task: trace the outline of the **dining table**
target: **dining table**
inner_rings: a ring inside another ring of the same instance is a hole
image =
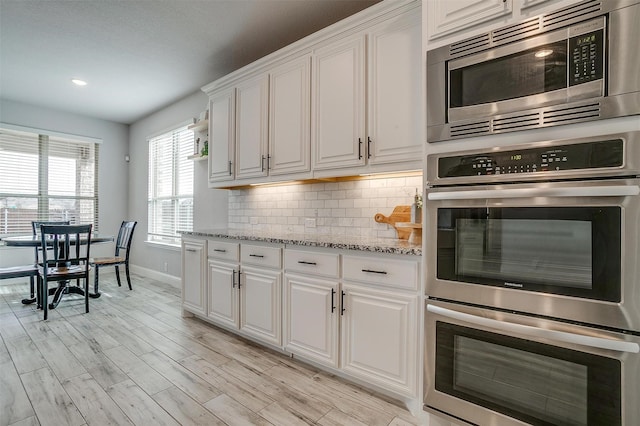
[[[31,247],[36,248],[42,246],[42,239],[40,235],[25,235],[7,236],[0,239],[6,246],[21,247]],[[54,295],[50,308],[54,308],[58,305],[64,293],[70,293],[84,295],[84,289],[78,286],[69,286],[67,281],[61,281],[56,288],[49,289],[49,295]],[[91,245],[98,243],[105,243],[114,241],[114,235],[91,234]],[[98,291],[97,284],[94,284],[94,292],[88,295],[92,298],[99,298],[102,294]],[[36,302],[36,297],[31,298],[26,298],[22,300],[22,304],[28,304]],[[87,244],[87,238],[81,237],[80,244]],[[76,244],[75,239],[69,242],[72,246]],[[54,244],[52,239],[51,244]]]

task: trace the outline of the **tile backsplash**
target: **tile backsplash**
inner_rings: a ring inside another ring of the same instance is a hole
[[[397,205],[412,205],[416,189],[422,194],[422,177],[418,176],[377,178],[339,182],[300,184],[232,190],[229,194],[229,229],[271,231],[279,233],[304,233],[389,238],[396,238],[396,232],[391,226],[374,222],[375,213],[381,213],[388,217]]]

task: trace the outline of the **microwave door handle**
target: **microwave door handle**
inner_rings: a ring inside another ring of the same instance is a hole
[[[432,201],[441,200],[495,199],[500,198],[519,198],[542,197],[607,197],[630,196],[636,196],[640,194],[640,186],[634,185],[619,185],[615,186],[568,187],[559,188],[547,187],[504,189],[474,190],[437,192],[427,193],[427,199]]]
[[[427,311],[439,315],[453,319],[481,326],[489,327],[507,332],[513,332],[536,338],[543,338],[561,342],[577,344],[583,346],[611,350],[619,352],[637,353],[640,351],[640,347],[637,343],[614,340],[559,331],[545,329],[524,325],[501,321],[455,311],[448,309],[432,305],[427,305]]]

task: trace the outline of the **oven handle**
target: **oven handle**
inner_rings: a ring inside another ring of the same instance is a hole
[[[545,329],[486,318],[460,312],[428,304],[427,311],[435,314],[481,326],[489,327],[508,332],[513,332],[537,338],[544,338],[566,343],[571,343],[589,347],[611,350],[622,352],[637,353],[640,351],[640,347],[637,343],[631,342],[619,341],[603,338]]]
[[[616,186],[568,187],[559,188],[543,187],[511,189],[475,190],[441,192],[427,193],[427,200],[455,200],[478,199],[515,198],[544,197],[606,197],[629,196],[636,196],[640,194],[640,186],[634,185],[620,185]]]

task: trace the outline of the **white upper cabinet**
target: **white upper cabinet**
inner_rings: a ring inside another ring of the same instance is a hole
[[[367,107],[368,111],[367,152],[368,161],[371,165],[414,160],[422,156],[422,145],[421,128],[423,121],[421,102],[422,97],[421,80],[421,23],[419,13],[412,13],[374,28],[369,32],[368,59],[368,98]]]
[[[463,40],[494,29],[576,3],[582,0],[429,0],[424,2],[423,20],[426,49],[430,50],[447,44]]]
[[[512,12],[512,0],[434,0],[424,2],[426,9],[426,29],[428,41],[438,38],[475,26],[482,23],[504,17],[510,16]]]
[[[270,73],[269,120],[269,140],[268,171],[270,175],[280,175],[310,171],[310,109],[311,105],[310,94],[311,76],[310,72],[311,62],[310,55],[304,55],[303,57],[292,60],[274,68]]]
[[[423,118],[421,96],[422,92],[421,1],[398,0],[382,2],[244,67],[204,87],[211,100],[210,111],[209,187],[229,187],[297,179],[341,177],[374,172],[394,172],[420,169],[422,165]]]
[[[359,166],[374,166],[391,163],[414,162],[419,169],[422,152],[421,63],[421,19],[418,10],[385,21],[367,30],[365,34],[350,40],[342,41],[316,50],[314,57],[313,90],[314,95],[312,131],[312,144],[315,153],[313,170]]]
[[[209,166],[209,182],[229,181],[234,179],[234,174],[233,170],[234,166],[235,138],[235,88],[218,93],[210,98],[209,110],[210,108],[209,133],[210,137],[208,162]]]
[[[316,50],[313,60],[313,92],[315,96],[313,105],[312,142],[314,149],[313,170],[364,165],[365,109],[365,36],[360,36],[355,38],[326,46]]]
[[[262,75],[254,78],[239,82],[236,87],[236,179],[240,179],[267,175],[268,135],[268,118],[269,114],[268,107],[269,84],[268,75]]]

